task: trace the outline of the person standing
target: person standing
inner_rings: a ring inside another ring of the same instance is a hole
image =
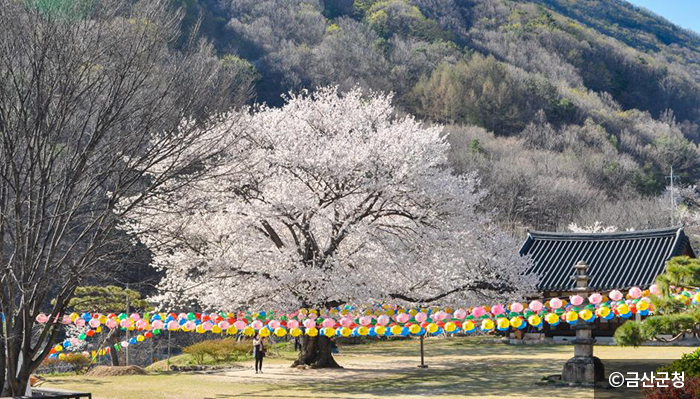
[[[256,333],[253,340],[253,353],[255,361],[255,370],[256,374],[262,373],[262,369],[263,359],[265,355],[265,347],[263,339],[260,335]]]

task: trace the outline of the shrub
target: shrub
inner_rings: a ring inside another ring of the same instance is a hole
[[[691,399],[700,398],[700,377],[695,377],[693,378],[686,378],[682,388],[676,388],[669,384],[669,387],[649,388],[644,390],[644,399]]]
[[[615,332],[614,338],[617,345],[624,346],[639,346],[646,338],[643,333],[642,324],[633,320],[629,320],[622,324]]]
[[[252,345],[248,342],[236,342],[236,340],[231,338],[216,340],[217,346],[213,353],[211,355],[217,362],[224,361],[226,362],[235,361],[245,357],[252,352]]]
[[[184,348],[183,352],[192,356],[195,362],[200,365],[204,363],[206,357],[209,356],[216,362],[226,362],[235,361],[240,359],[251,353],[252,347],[249,342],[237,342],[232,338],[215,340],[206,340],[189,346]]]
[[[670,365],[659,368],[658,371],[663,372],[668,372],[670,376],[674,372],[681,372],[685,373],[686,378],[695,377],[700,377],[700,349],[693,352],[685,354],[679,359],[670,364]],[[696,396],[700,398],[700,395]]]
[[[81,353],[68,353],[62,361],[69,365],[75,374],[83,374],[87,369],[90,365],[91,361],[89,357],[85,356]]]

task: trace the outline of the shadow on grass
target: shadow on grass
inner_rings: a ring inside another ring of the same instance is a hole
[[[51,377],[49,381],[50,385],[54,386],[63,386],[67,385],[71,386],[75,386],[76,382],[74,378],[71,378]],[[104,385],[111,384],[109,380],[90,378],[85,378],[80,380],[80,384],[97,385]]]
[[[510,345],[478,342],[478,340],[457,338],[444,340],[426,340],[424,344],[427,357],[432,353],[439,356],[537,356],[541,358],[549,354],[560,354],[573,353],[573,346],[567,345]],[[393,357],[415,357],[419,352],[419,340],[399,341],[387,342],[382,345],[369,345],[364,347],[354,346],[340,346],[341,353],[346,355],[379,356],[391,355]]]
[[[337,370],[337,378],[325,381],[284,385],[269,385],[245,394],[250,397],[267,397],[274,396],[274,392],[285,391],[285,396],[294,397],[303,397],[314,396],[340,398],[354,398],[360,395],[374,395],[382,397],[403,397],[409,395],[434,397],[439,396],[452,396],[481,397],[489,395],[496,395],[507,397],[524,395],[534,397],[565,398],[580,397],[587,391],[568,388],[555,388],[535,385],[544,376],[560,372],[565,361],[539,362],[489,359],[488,363],[470,362],[470,364],[449,362],[431,362],[429,369],[388,369],[384,371],[373,369],[354,369],[348,370],[359,372],[365,371],[373,373],[373,378],[353,379],[343,377],[343,370]],[[208,399],[219,399],[237,397],[234,395],[219,394]]]

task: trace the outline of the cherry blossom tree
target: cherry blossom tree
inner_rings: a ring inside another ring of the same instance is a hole
[[[414,304],[451,303],[519,297],[534,290],[535,277],[525,274],[529,262],[517,254],[518,243],[492,226],[488,217],[475,211],[483,196],[474,175],[456,175],[447,164],[448,145],[439,126],[427,126],[410,116],[397,117],[390,95],[371,93],[363,95],[358,88],[341,95],[335,88],[324,88],[312,94],[289,95],[283,108],[256,107],[238,118],[237,129],[225,126],[233,138],[223,157],[203,165],[208,177],[187,183],[176,195],[152,197],[139,209],[129,228],[153,251],[155,263],[165,271],[158,298],[164,307],[175,307],[193,299],[204,308],[220,310],[259,308],[289,309],[303,307],[327,308],[346,303],[406,302]],[[304,337],[302,353],[296,363],[325,367],[337,366],[330,353],[328,337]]]

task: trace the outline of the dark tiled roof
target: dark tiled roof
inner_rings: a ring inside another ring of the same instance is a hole
[[[647,287],[653,283],[657,275],[663,272],[666,261],[673,256],[684,255],[695,256],[688,240],[681,227],[614,233],[571,233],[529,232],[527,239],[520,251],[520,255],[530,255],[534,263],[530,271],[536,273],[540,278],[537,288],[542,291],[568,290],[574,288],[575,283],[571,277],[574,273],[574,263],[583,260],[589,265],[590,287],[597,290],[620,289],[634,286]]]

